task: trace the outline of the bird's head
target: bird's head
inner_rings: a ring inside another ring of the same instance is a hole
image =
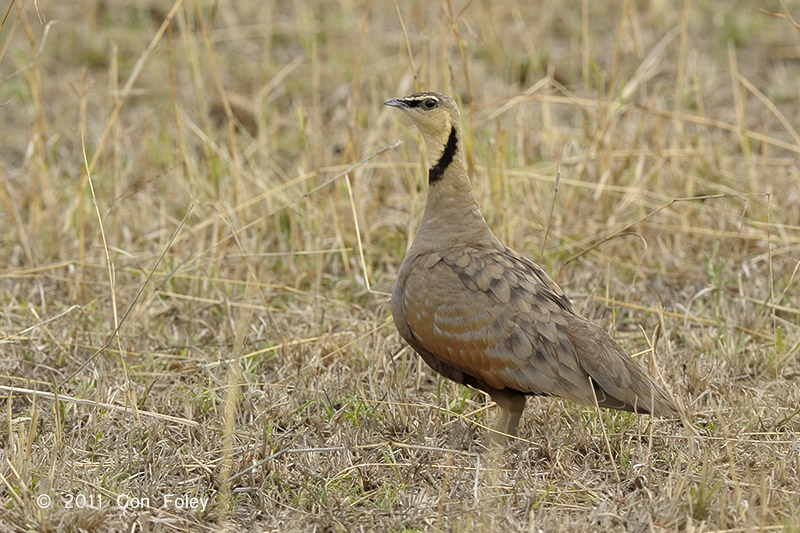
[[[460,113],[456,102],[448,96],[439,93],[426,91],[416,93],[405,97],[388,99],[384,104],[401,110],[410,117],[425,139],[430,160],[437,163],[431,168],[431,182],[435,181],[453,160],[454,156],[459,152],[460,134]]]

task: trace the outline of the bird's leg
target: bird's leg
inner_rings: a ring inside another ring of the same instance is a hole
[[[523,413],[526,402],[526,396],[516,391],[512,391],[508,389],[494,390],[490,392],[491,399],[501,408],[501,413],[495,426],[492,437],[494,441],[501,442],[505,441],[508,436],[516,436],[518,423]]]

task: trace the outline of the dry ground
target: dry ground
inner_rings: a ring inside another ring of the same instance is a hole
[[[800,169],[800,35],[785,14],[800,18],[800,3],[725,1],[538,2],[333,0],[148,2],[18,0],[4,3],[0,45],[0,476],[0,531],[502,531],[800,531]],[[405,117],[382,107],[383,100],[417,88],[445,90],[462,101],[472,177],[489,223],[510,245],[541,262],[584,313],[605,326],[681,400],[691,424],[591,409],[548,398],[532,399],[521,424],[521,439],[498,451],[486,448],[493,411],[484,394],[440,380],[400,340],[390,320],[388,291],[423,210],[426,166],[418,134]],[[205,509],[181,508],[166,497],[209,498]]]

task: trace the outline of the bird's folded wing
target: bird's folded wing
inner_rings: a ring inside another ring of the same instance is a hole
[[[498,389],[509,387],[526,393],[556,395],[584,404],[593,402],[589,376],[580,366],[576,349],[566,330],[569,318],[576,315],[571,304],[554,282],[536,265],[537,272],[515,254],[500,250],[489,250],[470,247],[456,247],[440,253],[419,256],[405,278],[402,297],[408,327],[417,345],[445,363]]]
[[[496,389],[510,388],[527,393],[559,396],[583,404],[672,416],[677,411],[671,400],[605,331],[579,315],[557,285],[534,263],[511,251],[464,246],[450,248],[446,251],[418,256],[407,272],[402,287],[402,301],[410,342],[417,350]]]

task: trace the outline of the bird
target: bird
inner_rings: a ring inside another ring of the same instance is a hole
[[[424,91],[385,101],[384,105],[404,111],[423,136],[430,163],[426,202],[420,226],[400,266],[391,297],[391,311],[398,332],[431,369],[450,380],[484,391],[501,410],[491,436],[500,442],[518,435],[518,426],[528,396],[555,396],[580,404],[666,417],[679,415],[674,401],[604,329],[582,316],[562,290],[539,265],[502,243],[493,233],[481,213],[468,175],[459,107],[451,97],[437,92]]]

